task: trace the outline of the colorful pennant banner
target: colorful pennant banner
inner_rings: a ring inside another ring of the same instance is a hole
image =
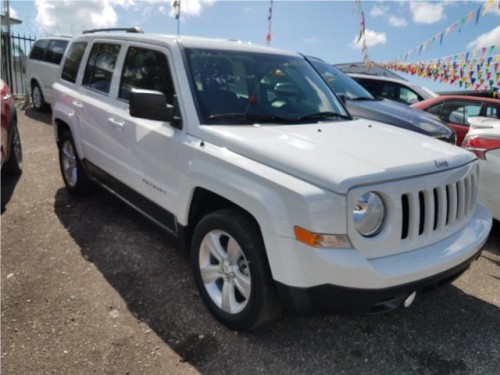
[[[480,4],[477,8],[469,12],[460,19],[454,22],[444,30],[436,34],[413,49],[402,54],[395,59],[396,62],[404,61],[413,56],[419,55],[423,52],[430,49],[430,47],[438,42],[441,46],[446,36],[456,30],[460,32],[474,20],[476,26],[482,16],[483,17],[492,5],[495,0],[486,0],[485,2]],[[500,7],[500,1],[499,3],[499,9]]]
[[[428,79],[470,90],[485,90],[494,91],[500,88],[500,49],[495,46],[466,52],[462,52],[454,55],[432,60],[412,63],[400,62],[396,62],[381,64],[377,65],[385,68]]]

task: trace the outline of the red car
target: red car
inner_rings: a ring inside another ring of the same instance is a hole
[[[413,104],[412,107],[423,110],[437,117],[451,126],[455,129],[457,137],[457,145],[461,146],[465,136],[469,129],[469,123],[468,118],[478,116],[500,119],[500,99],[482,97],[458,95],[442,95]]]
[[[6,173],[10,175],[19,175],[22,171],[22,150],[20,138],[17,126],[17,114],[12,94],[7,84],[0,79],[0,92],[1,132],[1,165],[2,173]]]

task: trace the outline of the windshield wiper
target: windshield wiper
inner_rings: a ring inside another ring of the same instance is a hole
[[[207,116],[206,119],[207,121],[220,120],[237,120],[241,121],[245,124],[266,123],[278,123],[282,124],[285,123],[287,124],[296,122],[296,119],[292,119],[278,116],[261,114],[230,113],[224,114],[215,114]]]
[[[351,117],[349,116],[334,112],[326,111],[324,112],[320,112],[314,113],[300,117],[297,121],[315,120],[328,119],[334,118],[349,119],[350,121]]]
[[[351,98],[348,100],[359,101],[372,101],[376,99],[369,97],[357,97],[355,98]]]

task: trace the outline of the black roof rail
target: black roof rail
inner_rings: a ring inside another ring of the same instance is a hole
[[[100,32],[106,32],[123,31],[129,33],[144,33],[144,31],[137,27],[132,27],[128,28],[110,28],[98,29],[86,30],[81,33],[86,34]]]

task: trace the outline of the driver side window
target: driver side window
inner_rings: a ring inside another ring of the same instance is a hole
[[[133,88],[158,91],[162,92],[165,96],[168,104],[173,104],[174,91],[173,84],[166,56],[162,52],[136,47],[130,47],[127,53],[122,73],[119,92],[119,98],[128,100],[130,93]]]

